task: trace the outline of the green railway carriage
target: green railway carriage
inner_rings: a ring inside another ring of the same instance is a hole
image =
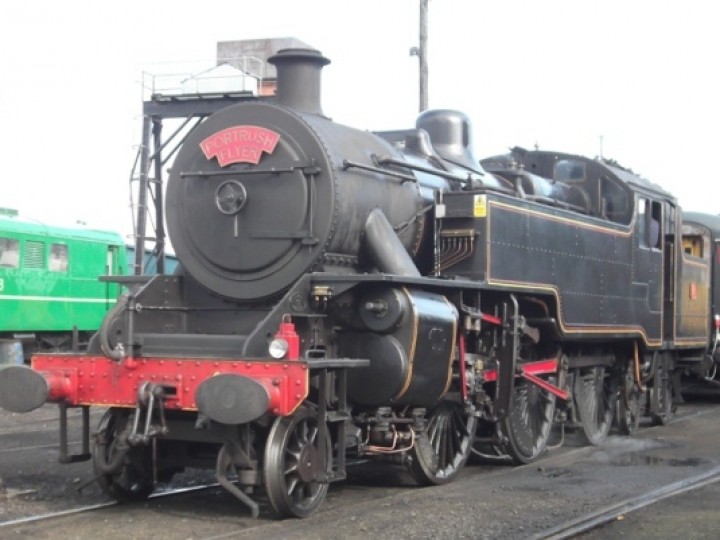
[[[123,239],[118,233],[80,228],[57,227],[18,217],[17,211],[0,209],[0,339],[22,341],[26,359],[32,351],[69,348],[74,327],[78,328],[80,343],[86,341],[92,333],[98,329],[105,314],[115,303],[120,291],[119,285],[100,281],[98,277],[108,275],[122,275],[127,273],[127,261]]]

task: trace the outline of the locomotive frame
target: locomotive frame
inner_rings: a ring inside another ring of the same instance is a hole
[[[86,355],[37,355],[30,368],[5,369],[0,375],[0,405],[22,413],[51,400],[67,406],[110,406],[95,435],[94,466],[103,489],[120,500],[143,499],[153,490],[155,478],[166,479],[187,465],[213,466],[220,483],[258,516],[259,504],[247,493],[262,485],[272,508],[283,516],[307,517],[322,504],[330,482],[344,479],[350,460],[373,459],[407,465],[420,484],[445,484],[457,475],[471,455],[526,464],[546,450],[554,424],[576,431],[592,445],[602,442],[614,424],[626,435],[636,432],[642,415],[664,424],[671,416],[682,370],[706,374],[719,359],[713,346],[720,332],[711,271],[713,262],[709,228],[682,224],[682,213],[672,195],[616,164],[565,154],[518,149],[480,162],[472,156],[469,120],[457,111],[429,111],[420,116],[416,129],[372,134],[334,123],[320,111],[320,70],[329,62],[315,50],[283,50],[272,59],[278,69],[278,94],[272,102],[248,98],[231,105],[227,98],[146,103],[142,157],[138,253],[144,252],[147,194],[155,199],[157,246],[162,251],[164,209],[181,267],[174,275],[117,279],[131,289],[106,318]],[[162,189],[162,118],[180,114],[201,120],[187,134],[173,164],[165,201]],[[64,442],[61,455],[66,461],[89,456],[69,456]]]

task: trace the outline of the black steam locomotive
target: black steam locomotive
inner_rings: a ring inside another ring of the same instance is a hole
[[[614,163],[572,155],[519,149],[478,162],[472,155],[470,125],[465,115],[444,109],[422,113],[415,129],[377,134],[333,123],[320,109],[320,71],[329,61],[314,50],[287,49],[270,59],[279,72],[276,100],[239,103],[210,116],[190,133],[173,164],[167,191],[167,226],[182,269],[137,285],[109,314],[86,355],[36,355],[32,369],[15,367],[0,372],[0,405],[12,411],[28,411],[50,400],[67,406],[109,406],[95,437],[94,468],[104,489],[118,499],[142,499],[163,479],[188,466],[215,466],[218,480],[257,515],[258,503],[247,494],[263,485],[271,506],[282,516],[308,516],[322,504],[330,482],[345,479],[348,462],[368,458],[406,465],[421,485],[451,482],[472,454],[527,463],[543,453],[556,422],[596,444],[603,441],[614,423],[626,435],[635,432],[642,415],[662,424],[673,414],[678,374],[685,371],[707,376],[719,361],[718,223],[685,222],[673,196]]]

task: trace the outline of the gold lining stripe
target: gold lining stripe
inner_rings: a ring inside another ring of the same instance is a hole
[[[602,232],[613,236],[630,237],[633,233],[634,217],[629,225],[616,224],[628,229],[624,231],[620,231],[606,226],[597,225],[566,217],[550,215],[539,211],[515,206],[495,200],[490,200],[488,204],[489,208],[498,207],[514,213],[531,215],[544,220],[576,225],[581,228]]]
[[[620,231],[610,228],[586,223],[581,221],[559,216],[552,216],[542,212],[514,206],[491,199],[488,204],[486,251],[486,256],[488,275],[487,284],[515,288],[523,288],[551,293],[555,297],[558,315],[558,323],[563,333],[570,334],[588,333],[593,334],[607,334],[614,333],[640,335],[647,346],[661,346],[664,326],[664,261],[661,266],[661,285],[662,304],[660,312],[660,338],[650,340],[643,326],[616,326],[610,327],[594,325],[573,327],[567,325],[564,321],[562,302],[557,286],[546,284],[493,279],[490,275],[491,263],[491,236],[492,210],[496,207],[515,213],[532,215],[538,218],[561,223],[572,224],[582,228],[621,237],[633,237],[635,217],[627,227],[628,231]]]
[[[446,394],[449,390],[452,380],[452,362],[456,354],[458,331],[459,312],[453,321],[453,331],[450,354],[448,360],[448,375],[447,382],[441,396]],[[457,312],[455,306],[443,295],[443,299],[453,312]],[[463,359],[459,357],[459,361],[463,361]],[[464,381],[460,381],[462,385]],[[462,388],[461,393],[462,395]]]
[[[558,322],[563,332],[569,334],[587,333],[594,334],[606,334],[615,333],[641,335],[644,342],[648,345],[658,345],[662,344],[662,338],[658,339],[650,339],[645,331],[644,327],[635,325],[610,326],[588,325],[567,325],[563,320],[561,304],[562,304],[558,294],[557,288],[552,286],[543,286],[529,283],[505,281],[493,280],[488,280],[488,284],[514,288],[520,288],[531,289],[545,292],[552,293],[556,300],[558,307],[558,313],[559,317]]]
[[[701,341],[697,341],[697,336],[685,337],[678,337],[680,320],[683,316],[689,313],[681,311],[679,307],[673,320],[673,344],[706,346],[710,338],[710,331],[706,329],[706,337]],[[685,258],[686,253],[682,253],[681,262],[681,267],[691,266],[708,273],[708,278],[710,278],[711,267],[709,261],[693,261]],[[707,300],[703,306],[702,319],[711,320],[710,297],[711,288],[709,284],[701,289],[707,292]],[[695,281],[691,278],[686,281],[680,281],[673,292],[676,296],[675,300],[683,297],[684,285]],[[675,307],[683,302],[674,302]]]
[[[678,338],[674,340],[674,344],[688,345],[699,346],[703,346],[703,347],[707,344],[707,340],[697,340],[694,338]]]
[[[412,310],[413,324],[412,329],[413,329],[410,349],[408,357],[408,373],[404,385],[394,399],[396,400],[402,397],[407,392],[412,380],[414,360],[417,343],[419,320],[416,307],[407,288],[408,287],[401,287],[408,300]]]
[[[683,257],[683,266],[687,265],[688,266],[693,266],[698,268],[710,270],[710,263],[708,262],[704,262],[687,260]]]

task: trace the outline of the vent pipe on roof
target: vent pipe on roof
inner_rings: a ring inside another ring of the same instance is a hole
[[[329,64],[330,60],[325,57],[318,50],[301,48],[283,49],[267,60],[277,68],[277,85],[276,94],[278,103],[301,112],[319,115],[323,114],[321,109],[320,98],[321,91],[320,72],[325,65]]]

